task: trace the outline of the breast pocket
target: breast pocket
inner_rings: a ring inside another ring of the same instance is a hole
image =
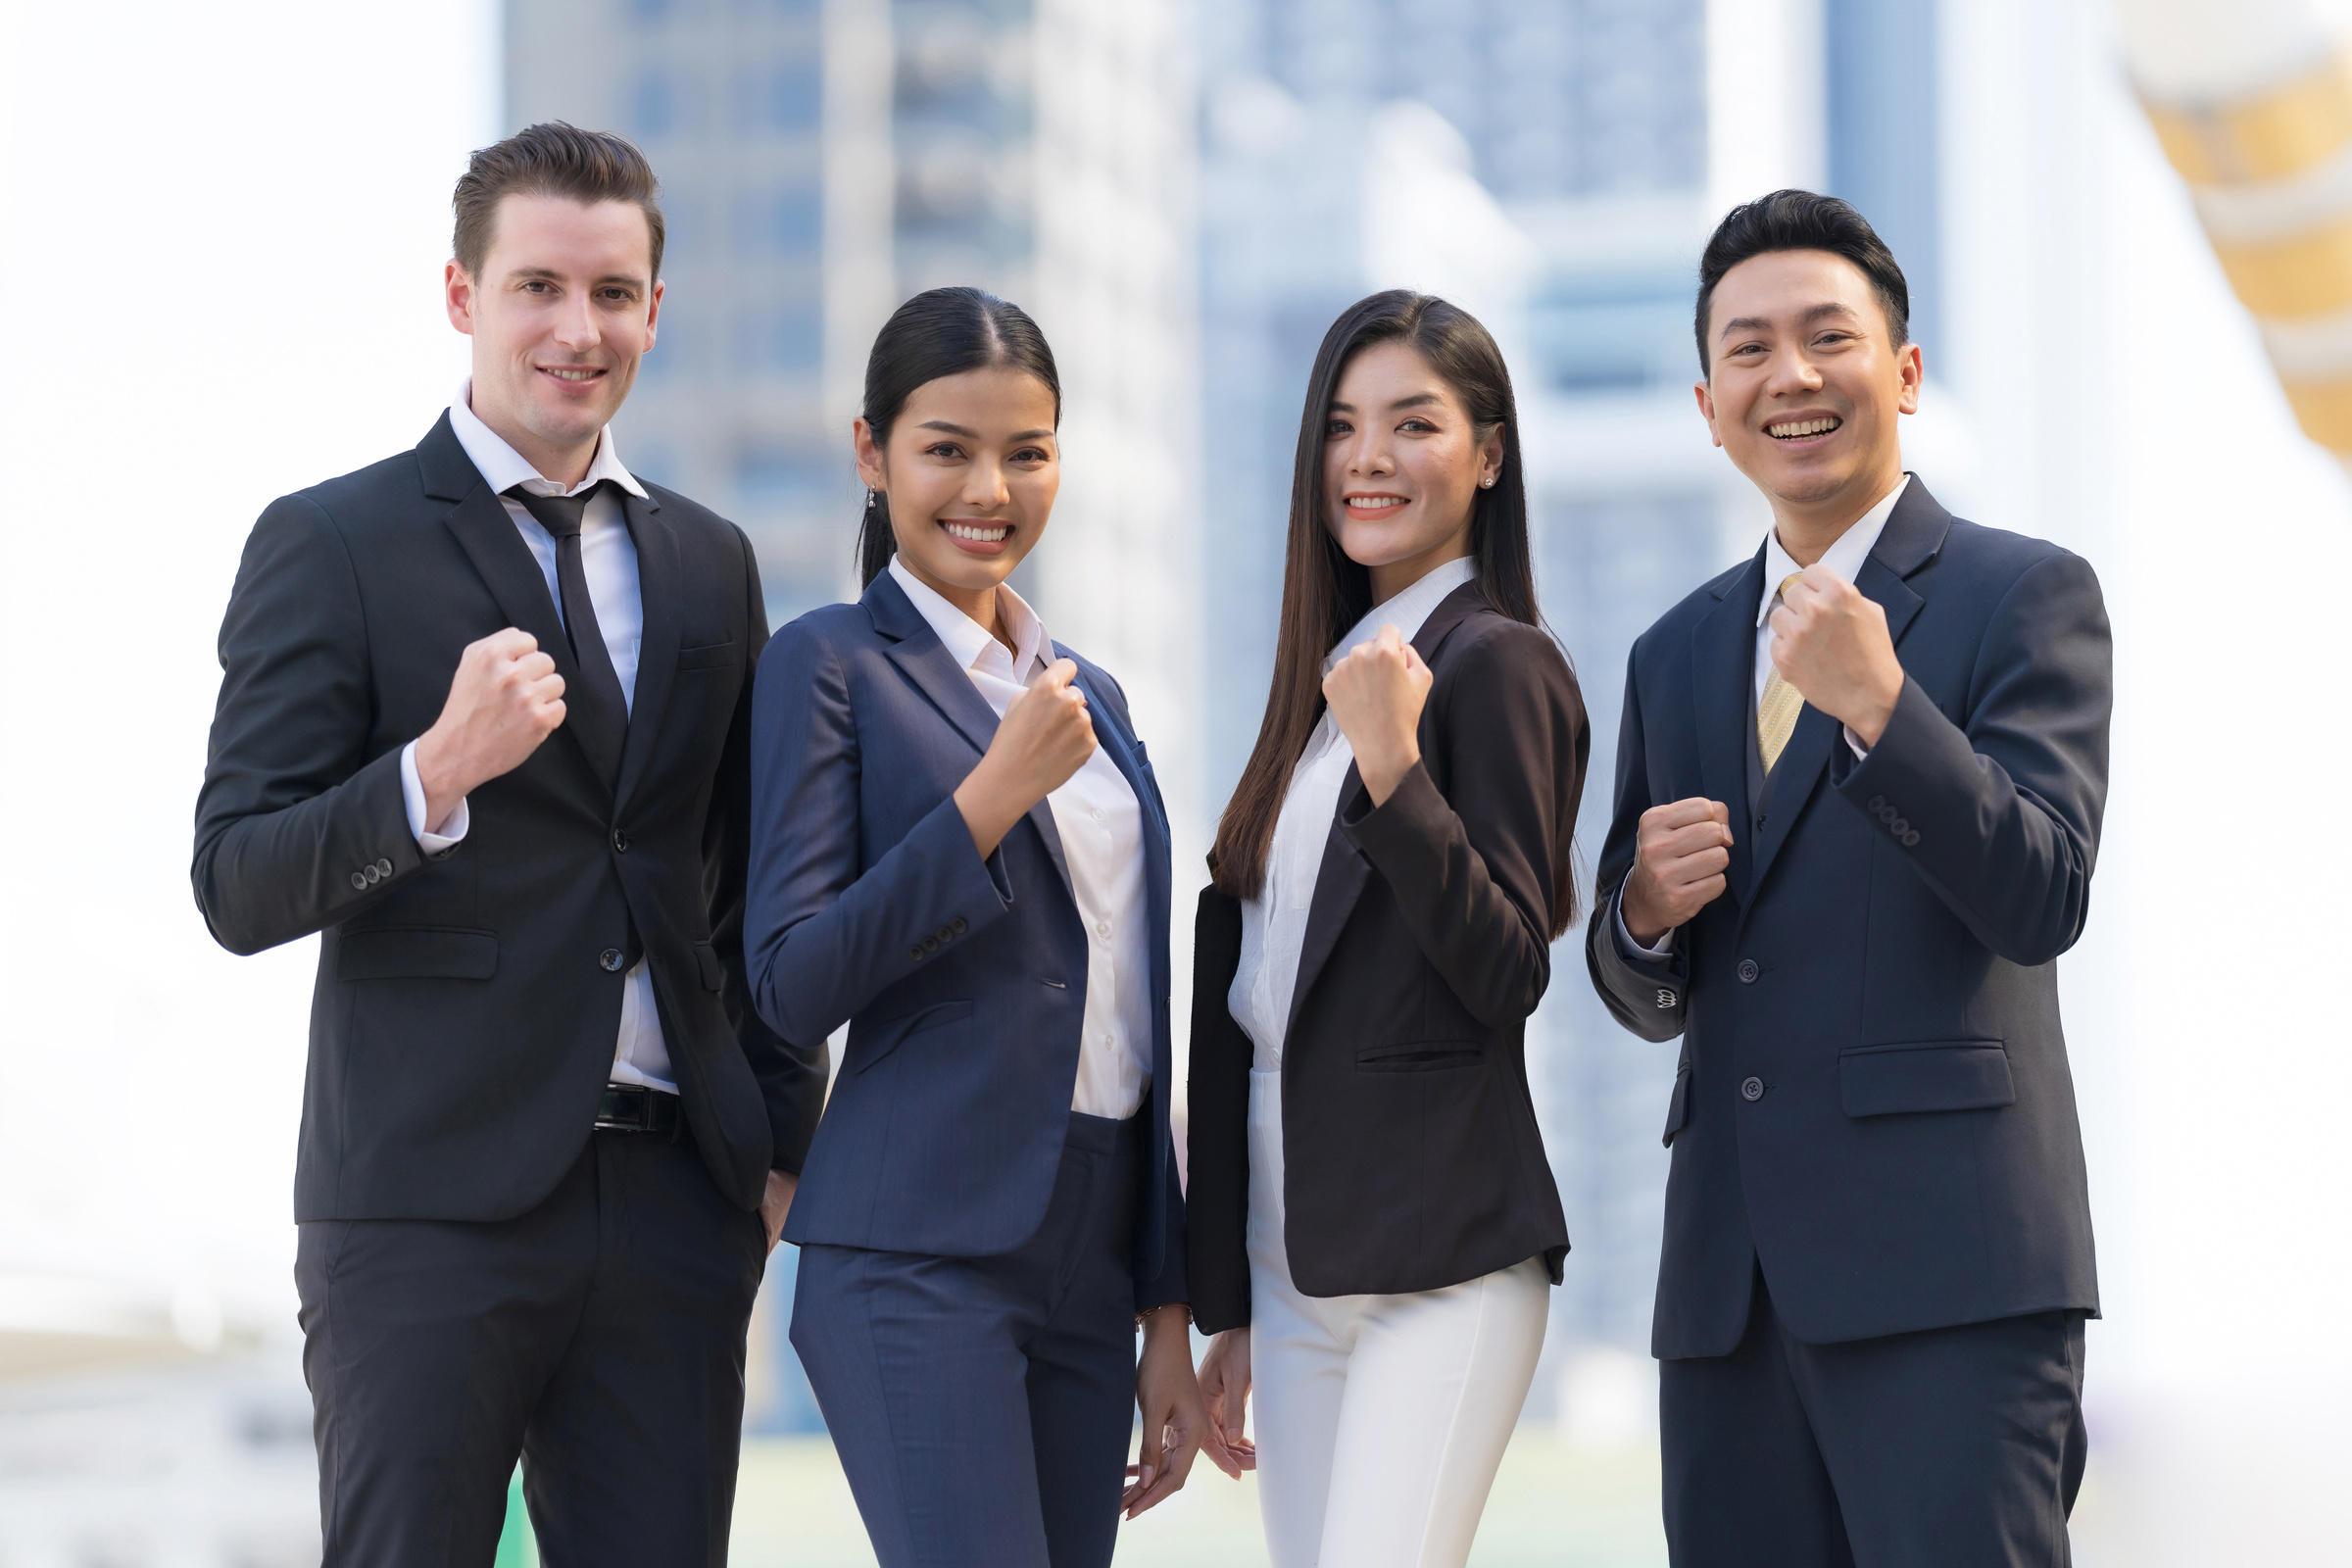
[[[722,642],[681,649],[678,655],[676,667],[681,672],[733,666],[741,663],[741,657],[737,643],[732,638]]]
[[[2004,1044],[1997,1040],[1959,1040],[1894,1044],[1854,1048],[1839,1054],[1841,1107],[1849,1117],[1991,1108],[2013,1104],[2017,1097]]]
[[[1481,1044],[1471,1041],[1427,1041],[1388,1044],[1362,1049],[1355,1054],[1355,1069],[1359,1072],[1422,1072],[1445,1071],[1477,1066],[1484,1060],[1485,1049]]]

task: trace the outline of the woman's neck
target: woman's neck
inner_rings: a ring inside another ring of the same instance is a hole
[[[1419,581],[1441,566],[1471,555],[1466,529],[1463,534],[1414,556],[1369,568],[1371,590],[1375,606],[1385,603]]]

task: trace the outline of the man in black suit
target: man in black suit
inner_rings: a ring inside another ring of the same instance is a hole
[[[622,466],[609,427],[656,335],[662,230],[652,169],[620,138],[544,123],[476,154],[458,186],[447,310],[471,342],[472,377],[416,449],[272,503],[250,535],[220,637],[224,675],[197,816],[194,891],[216,939],[242,954],[321,932],[296,1182],[297,1280],[316,1414],[325,1562],[406,1567],[491,1562],[517,1455],[543,1556],[552,1563],[723,1563],[733,1502],[748,1317],[822,1100],[825,1055],[769,1033],[750,1006],[741,958],[752,672],[767,633],[756,563],[740,529]]]
[[[2083,1159],[2058,1007],[2055,961],[2082,934],[2106,790],[2112,647],[2098,584],[2086,563],[2057,547],[1953,518],[1901,467],[1895,420],[1916,408],[1923,368],[1900,268],[1859,214],[1836,199],[1785,190],[1731,212],[1700,264],[1698,402],[1717,443],[1771,501],[1776,525],[1757,556],[1692,593],[1642,637],[1631,656],[1616,791],[1587,952],[1596,986],[1618,1020],[1648,1040],[1685,1042],[1665,1133],[1673,1152],[1656,1315],[1667,1537],[1677,1566],[2062,1564],[2082,1461],[2082,1320],[2098,1310]]]

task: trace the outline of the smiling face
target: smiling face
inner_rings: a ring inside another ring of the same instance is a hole
[[[600,435],[631,389],[642,357],[654,344],[662,286],[651,274],[651,235],[644,211],[633,203],[601,202],[590,205],[561,197],[516,194],[503,197],[477,278],[452,261],[445,271],[446,301],[451,322],[472,338],[472,411],[546,477],[570,485],[584,476]]]
[[[1346,365],[1326,419],[1322,474],[1325,524],[1348,558],[1370,568],[1375,601],[1386,600],[1443,563],[1468,555],[1477,489],[1499,475],[1504,438],[1499,425],[1480,435],[1457,392],[1408,344],[1390,340],[1365,348]]]
[[[1054,394],[1037,375],[1005,366],[993,366],[925,382],[909,396],[880,448],[862,417],[854,428],[862,481],[886,495],[899,557],[917,577],[993,630],[995,590],[1036,546],[1046,527],[1059,484]]]
[[[1896,417],[1916,411],[1924,368],[1918,345],[1895,346],[1882,303],[1864,271],[1841,256],[1804,249],[1754,256],[1723,273],[1709,305],[1710,376],[1694,389],[1714,438],[1738,468],[1769,496],[1783,521],[1849,524],[1897,482],[1902,472]]]

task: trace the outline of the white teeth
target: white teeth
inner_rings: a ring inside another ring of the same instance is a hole
[[[1390,508],[1405,504],[1405,498],[1392,495],[1370,496],[1359,495],[1348,497],[1348,505],[1363,510],[1370,510]]]
[[[976,542],[1002,542],[1010,532],[1009,525],[983,528],[950,521],[943,524],[954,537]]]
[[[1775,438],[1792,438],[1829,432],[1838,427],[1841,421],[1835,417],[1826,417],[1805,421],[1791,421],[1768,426],[1768,433]]]
[[[570,369],[551,368],[548,372],[560,379],[570,381],[583,381],[593,378],[595,372],[590,369]]]

